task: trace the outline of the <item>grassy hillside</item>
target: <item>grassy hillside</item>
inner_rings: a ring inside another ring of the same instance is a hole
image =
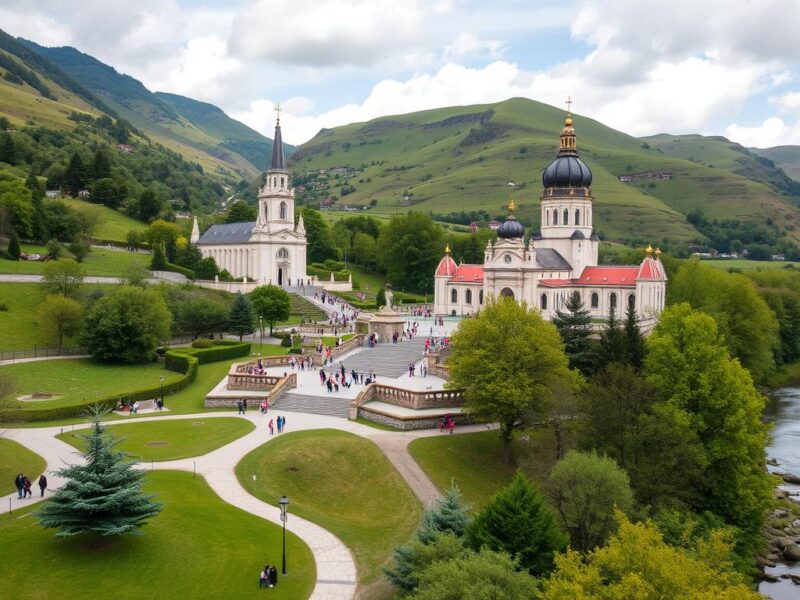
[[[441,214],[484,209],[495,218],[504,215],[504,206],[512,196],[518,204],[518,217],[533,228],[539,225],[539,197],[542,191],[541,172],[555,156],[564,115],[560,109],[518,97],[496,104],[446,108],[383,118],[322,131],[299,149],[291,161],[296,180],[317,200],[330,194],[339,197],[338,204],[374,204],[371,214],[386,215],[415,209]],[[637,244],[652,240],[688,241],[705,239],[684,217],[700,206],[708,217],[731,217],[763,223],[800,218],[800,210],[775,188],[735,173],[735,161],[708,166],[660,148],[661,142],[640,140],[607,127],[596,121],[578,116],[575,122],[579,151],[594,173],[595,226],[602,237]],[[667,170],[675,173],[675,179],[635,185],[619,182],[618,175],[645,170]],[[348,166],[353,172],[319,176],[315,171]]]
[[[170,104],[149,91],[142,83],[132,77],[118,72],[112,67],[71,47],[47,48],[30,41],[21,40],[29,49],[56,65],[71,78],[87,88],[115,113],[128,120],[154,140],[181,154],[187,159],[201,164],[207,172],[252,177],[259,170],[245,158],[224,144],[224,140],[214,137],[181,114]]]
[[[767,158],[771,160],[789,176],[795,180],[800,182],[800,146],[794,145],[787,145],[763,149],[755,148],[749,149],[754,153]]]
[[[101,205],[89,203],[78,199],[66,198],[61,200],[73,209],[82,209],[86,208],[98,212],[98,225],[93,237],[98,240],[104,240],[121,242],[125,242],[128,231],[143,231],[147,228],[146,224],[130,217],[119,211],[112,208]]]

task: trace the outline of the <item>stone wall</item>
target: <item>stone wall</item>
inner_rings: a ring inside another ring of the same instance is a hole
[[[417,410],[424,409],[449,408],[463,406],[463,390],[418,390],[395,387],[376,383],[372,383],[365,387],[351,403],[350,414],[351,419],[357,418],[364,404],[370,401],[380,401],[397,406]]]
[[[284,377],[273,377],[275,383],[269,390],[265,390],[263,396],[254,398],[253,397],[243,398],[234,397],[228,398],[205,398],[204,405],[205,408],[236,408],[238,400],[245,399],[248,401],[248,408],[254,410],[258,410],[258,406],[264,398],[270,407],[285,392],[290,389],[296,388],[297,384],[297,377],[296,373],[291,373]],[[260,391],[249,388],[245,391]],[[232,389],[229,385],[227,389]]]
[[[374,410],[369,408],[361,407],[359,411],[359,415],[367,420],[396,428],[402,430],[434,429],[439,427],[441,417],[435,416],[416,417],[415,416],[404,418],[386,414],[380,411]],[[453,414],[453,418],[457,425],[463,425],[472,423],[473,421],[470,415],[464,414]]]

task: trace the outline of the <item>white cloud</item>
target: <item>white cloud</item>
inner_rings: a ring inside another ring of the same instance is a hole
[[[778,117],[770,117],[762,122],[759,126],[749,127],[732,124],[726,128],[726,137],[747,147],[765,148],[780,145],[795,145],[800,144],[800,121],[788,124]]]
[[[800,114],[800,92],[787,92],[775,99],[775,103],[782,112],[792,112],[796,114]]]
[[[444,46],[443,59],[447,62],[478,55],[486,55],[492,58],[497,58],[501,54],[504,44],[501,40],[481,40],[474,34],[470,32],[462,32],[455,37],[453,41]]]

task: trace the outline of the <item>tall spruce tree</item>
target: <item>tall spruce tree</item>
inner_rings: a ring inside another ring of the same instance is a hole
[[[557,310],[553,322],[560,334],[565,347],[565,352],[568,358],[570,368],[577,369],[585,375],[590,375],[593,371],[596,358],[595,345],[591,338],[591,321],[590,312],[576,290],[569,297],[565,305],[566,311]]]
[[[619,325],[619,320],[616,314],[615,307],[612,306],[609,315],[605,328],[601,334],[599,343],[597,347],[595,367],[598,371],[604,368],[609,364],[615,362],[622,363],[626,363],[626,347],[624,333]]]
[[[47,226],[43,203],[43,199],[45,195],[44,190],[33,171],[31,171],[26,179],[25,185],[31,192],[32,205],[34,210],[32,221],[32,237],[37,243],[42,244],[46,242],[50,237]]]
[[[71,196],[77,197],[80,191],[83,190],[87,182],[86,172],[86,168],[80,155],[77,151],[72,154],[64,176],[64,182],[68,189]]]
[[[93,157],[90,167],[91,179],[94,180],[110,178],[111,174],[111,166],[109,157],[106,151],[102,148],[98,148]]]
[[[18,237],[16,232],[12,231],[9,241],[8,246],[8,253],[13,260],[19,260],[21,255],[21,251]]]
[[[254,314],[252,306],[247,297],[239,291],[234,298],[228,318],[228,331],[239,336],[240,342],[244,334],[250,333],[254,331]]]
[[[629,303],[626,313],[626,318],[623,331],[624,331],[626,362],[631,366],[638,371],[642,369],[646,352],[646,343],[637,322],[635,307]]]
[[[67,537],[84,533],[102,536],[114,536],[128,534],[140,534],[142,525],[161,511],[162,505],[153,501],[153,497],[141,493],[145,472],[134,468],[135,462],[125,460],[125,454],[114,449],[117,442],[105,430],[100,422],[100,414],[96,414],[91,434],[84,436],[88,449],[83,453],[86,463],[62,468],[56,473],[67,481],[35,515],[42,526],[58,530],[57,537]]]
[[[553,570],[555,553],[566,550],[569,538],[559,527],[553,514],[546,506],[544,496],[518,471],[515,477],[510,484],[499,492],[487,503],[468,528],[466,537],[468,545],[477,550],[484,546],[495,551],[506,552],[519,561],[520,567],[526,569],[533,575],[542,576]]]
[[[15,143],[11,135],[8,132],[4,133],[0,142],[0,162],[4,162],[12,165],[16,165],[18,161],[18,154]]]

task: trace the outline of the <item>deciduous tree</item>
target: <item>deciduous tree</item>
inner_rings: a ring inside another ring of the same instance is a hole
[[[426,214],[412,211],[404,215],[395,215],[382,231],[378,240],[379,253],[389,279],[396,289],[405,288],[421,292],[433,283],[433,274],[444,247],[442,228]]]
[[[48,295],[37,309],[37,322],[45,338],[49,342],[54,343],[59,350],[62,346],[64,337],[74,335],[78,331],[83,310],[81,304],[71,298],[59,295]]]
[[[274,323],[287,320],[290,314],[290,298],[288,293],[280,287],[270,284],[256,288],[250,295],[250,300],[253,306],[255,314],[261,317],[265,322],[269,323],[270,329],[270,335],[272,335]]]
[[[73,297],[77,295],[83,282],[84,272],[82,266],[72,259],[61,259],[54,261],[50,261],[45,264],[43,270],[43,280],[51,290],[65,297]]]

